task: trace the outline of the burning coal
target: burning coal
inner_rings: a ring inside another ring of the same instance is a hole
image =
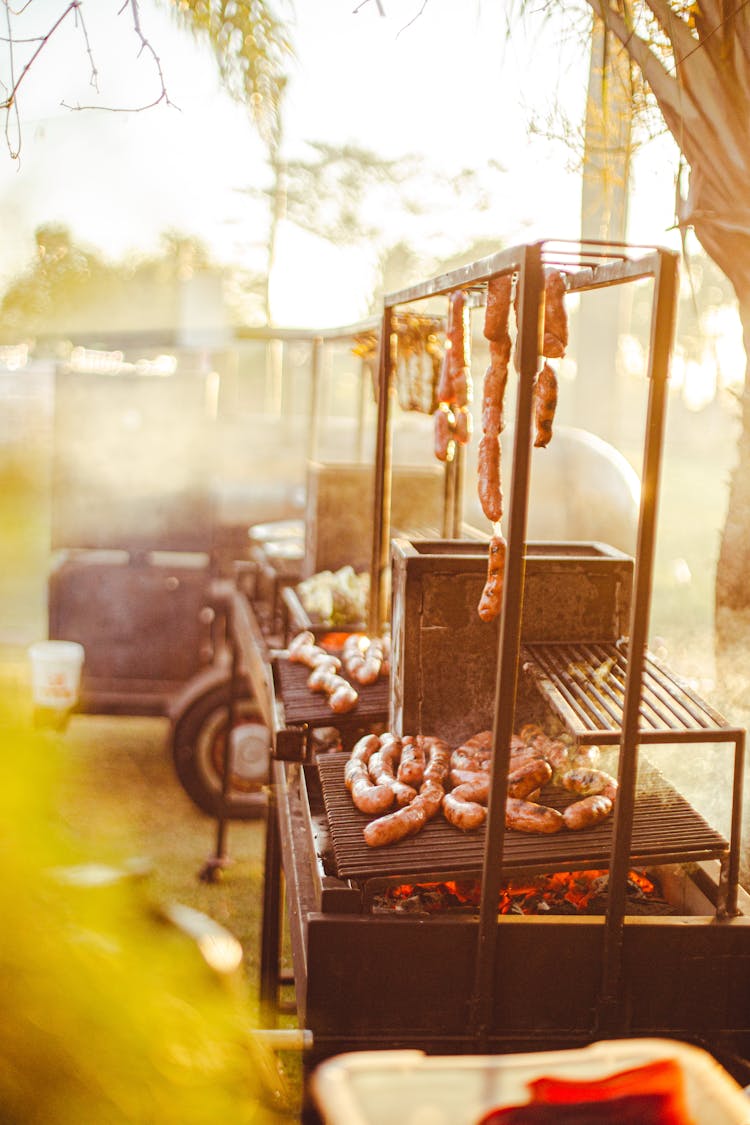
[[[604,914],[606,910],[609,876],[606,869],[557,873],[525,879],[508,880],[499,890],[498,914],[541,915],[587,915]],[[478,912],[481,894],[481,883],[478,879],[403,885],[389,888],[374,899],[373,912],[378,913],[473,913]],[[677,910],[669,905],[663,897],[655,876],[633,869],[628,874],[626,893],[626,913],[631,914],[678,914]]]

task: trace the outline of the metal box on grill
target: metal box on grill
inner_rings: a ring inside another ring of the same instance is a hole
[[[486,577],[487,548],[466,540],[393,540],[392,547],[392,723],[398,733],[421,731],[440,735],[454,745],[472,734],[492,725],[498,643],[497,622],[487,624],[478,617],[477,607]],[[538,542],[527,544],[522,633],[523,642],[614,642],[628,631],[634,560],[606,544],[577,542],[561,543]]]
[[[350,564],[357,571],[367,568],[371,562],[373,514],[373,466],[368,464],[328,463],[313,462],[308,465],[304,572],[307,576],[326,569],[335,570]],[[432,529],[432,534],[438,533],[441,526],[444,482],[440,466],[404,466],[394,466],[392,484],[392,526],[402,534],[413,535],[417,530]]]

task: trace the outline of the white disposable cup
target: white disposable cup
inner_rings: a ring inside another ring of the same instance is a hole
[[[84,661],[84,648],[80,643],[68,641],[49,640],[34,643],[29,648],[31,667],[32,693],[35,705],[47,708],[66,710],[74,706],[78,698],[82,666]]]

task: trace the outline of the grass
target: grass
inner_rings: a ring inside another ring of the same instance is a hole
[[[150,880],[155,897],[176,900],[207,913],[231,930],[243,945],[248,980],[254,987],[257,979],[263,873],[265,824],[262,820],[230,823],[227,840],[230,863],[215,884],[197,878],[204,863],[215,851],[217,823],[196,809],[182,789],[173,771],[168,748],[167,720],[159,718],[75,715],[59,741],[59,751],[65,762],[60,808],[68,826],[87,848],[98,851],[104,862],[119,862],[128,857],[145,857],[153,864]]]

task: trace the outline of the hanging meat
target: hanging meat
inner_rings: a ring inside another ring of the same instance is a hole
[[[470,410],[472,391],[470,371],[470,316],[465,294],[461,291],[454,291],[450,297],[446,335],[445,349],[438,386],[438,407],[434,414],[435,434],[435,454],[438,460],[449,461],[453,459],[456,444],[467,444],[471,436],[472,422]]]
[[[488,569],[487,576],[478,607],[478,614],[483,621],[488,622],[497,617],[501,611],[503,590],[506,550],[506,543],[502,535],[494,535],[490,541],[488,552]]]
[[[535,388],[535,424],[536,434],[534,444],[536,448],[543,448],[548,445],[552,437],[553,422],[557,404],[558,390],[557,378],[552,368],[545,362],[537,377]]]
[[[548,267],[545,271],[545,297],[542,351],[545,362],[537,377],[535,388],[535,447],[545,448],[551,439],[558,394],[557,375],[547,360],[564,358],[568,340],[568,324],[564,301],[566,289],[564,274]]]
[[[566,288],[564,275],[560,271],[549,268],[545,270],[545,300],[544,333],[542,355],[548,358],[562,358],[565,354],[568,342],[568,328],[567,315],[564,304]]]
[[[503,511],[500,434],[504,426],[504,402],[511,348],[511,342],[508,324],[512,290],[512,275],[501,275],[488,280],[484,327],[484,335],[489,340],[490,362],[484,376],[482,398],[482,432],[478,452],[478,496],[483,513],[493,526],[493,533],[488,552],[488,576],[478,609],[479,616],[485,621],[491,621],[499,614],[502,604],[502,591],[505,557],[505,544],[500,527]]]

